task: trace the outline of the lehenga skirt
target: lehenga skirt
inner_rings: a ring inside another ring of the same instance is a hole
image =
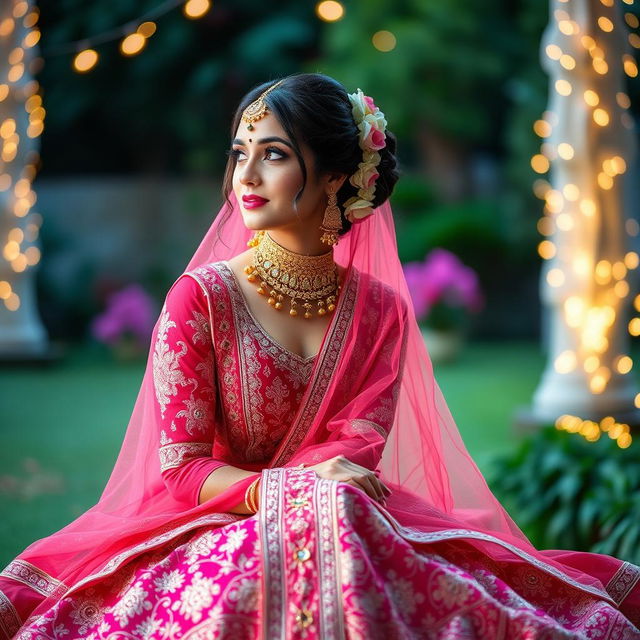
[[[486,640],[532,638],[579,638],[640,639],[640,632],[611,599],[541,563],[513,554],[513,562],[501,562],[498,556],[490,556],[468,536],[442,531],[421,538],[397,523],[384,508],[350,485],[321,479],[311,472],[286,473],[283,469],[271,469],[263,475],[261,512],[220,527],[202,526],[179,535],[157,547],[150,548],[110,572],[100,574],[64,595],[54,606],[26,624],[17,636],[22,640],[51,639],[199,639],[220,638],[237,640],[258,638],[357,639],[478,638]]]

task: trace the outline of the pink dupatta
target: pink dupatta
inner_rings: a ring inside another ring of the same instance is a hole
[[[529,562],[577,588],[619,605],[633,620],[640,608],[639,568],[606,556],[573,552],[540,552],[533,548],[490,491],[482,475],[468,453],[434,376],[432,365],[417,324],[398,255],[391,206],[386,202],[342,237],[335,250],[335,261],[358,274],[358,287],[349,318],[336,313],[324,339],[321,354],[327,355],[327,336],[337,330],[341,332],[328,366],[325,357],[317,359],[307,394],[317,394],[312,403],[303,401],[295,422],[269,465],[273,468],[310,464],[341,454],[372,469],[377,468],[394,491],[385,511],[399,534],[418,544],[461,538],[499,562]],[[0,618],[6,631],[47,609],[61,597],[117,570],[136,556],[198,526],[224,525],[243,517],[227,511],[241,501],[250,479],[237,483],[210,501],[197,506],[177,501],[166,489],[160,472],[151,351],[140,390],[118,459],[98,503],[65,528],[28,546],[0,576]],[[186,269],[230,258],[245,250],[250,233],[244,226],[234,198],[225,223],[222,208]],[[183,482],[193,484],[194,494],[218,461],[204,458],[191,475],[185,474]],[[378,399],[385,394],[393,399],[391,405],[380,408]],[[373,304],[378,325],[369,325]],[[362,350],[362,332],[366,332],[368,349]],[[208,297],[210,316],[216,312]],[[347,380],[350,393],[343,395]]]

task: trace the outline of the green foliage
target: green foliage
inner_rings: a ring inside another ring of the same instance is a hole
[[[161,172],[209,174],[223,170],[229,138],[228,125],[239,98],[255,84],[300,70],[300,63],[315,54],[320,26],[310,5],[288,0],[271,5],[255,0],[245,0],[241,3],[216,3],[204,17],[194,21],[186,19],[178,7],[157,19],[157,30],[139,55],[124,58],[118,51],[118,40],[98,45],[99,63],[89,74],[76,74],[70,66],[74,50],[60,55],[56,52],[66,43],[101,34],[130,22],[134,31],[137,19],[158,6],[157,0],[142,0],[133,4],[130,0],[43,0],[39,3],[42,33],[41,50],[45,63],[39,78],[43,88],[48,121],[42,138],[44,169],[51,172]]]
[[[503,255],[507,250],[504,235],[503,227],[499,222],[499,209],[494,201],[480,200],[438,205],[423,208],[419,215],[417,211],[411,215],[403,215],[398,218],[396,227],[400,257],[403,262],[422,260],[431,249],[441,247],[449,250],[454,253],[465,263],[475,267],[488,260],[493,262],[498,255]],[[395,192],[392,201],[396,205]]]
[[[512,56],[518,54],[518,41],[499,2],[475,3],[464,0],[442,0],[438,2],[425,2],[421,0],[406,0],[390,3],[385,0],[371,0],[367,2],[348,2],[344,19],[325,30],[323,70],[335,76],[350,87],[365,87],[370,95],[384,97],[384,110],[394,124],[393,130],[402,135],[410,135],[425,123],[443,133],[470,141],[481,141],[493,127],[494,109],[500,101],[501,85]],[[397,46],[390,52],[380,52],[371,45],[371,35],[380,30],[388,30],[397,37]]]
[[[500,457],[493,461],[490,483],[497,496],[510,510],[516,521],[539,548],[567,548],[608,554],[636,563],[640,563],[640,451],[635,443],[626,450],[620,450],[614,441],[605,436],[595,443],[588,442],[580,436],[560,431],[550,427],[540,431],[525,440],[515,452]]]

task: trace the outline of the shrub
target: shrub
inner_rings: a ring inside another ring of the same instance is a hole
[[[588,442],[579,436],[548,427],[527,438],[513,453],[494,459],[489,481],[496,495],[511,512],[514,518],[536,545],[541,548],[563,548],[604,553],[635,563],[640,563],[640,450],[635,442],[627,449],[621,449],[609,437],[602,437],[596,442]]]

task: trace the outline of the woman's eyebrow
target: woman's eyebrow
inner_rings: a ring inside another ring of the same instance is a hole
[[[257,144],[264,144],[272,142],[279,142],[286,145],[290,148],[293,148],[290,142],[280,137],[272,136],[273,137],[268,137],[257,140]],[[232,141],[232,145],[241,145],[245,146],[246,143],[240,138],[236,138]]]

